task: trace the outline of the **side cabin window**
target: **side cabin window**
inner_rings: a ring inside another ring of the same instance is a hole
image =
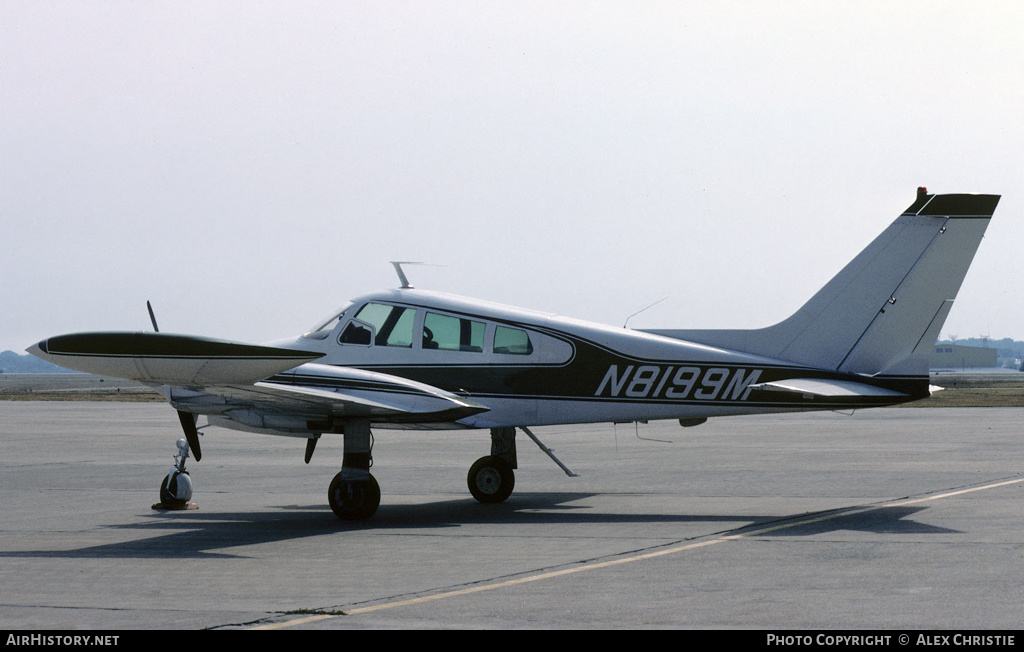
[[[572,356],[572,346],[562,341],[520,328],[500,324],[480,318],[466,317],[424,308],[406,307],[375,301],[370,301],[364,304],[352,306],[323,326],[305,335],[321,340],[329,332],[328,325],[342,323],[342,332],[336,337],[339,344],[366,347],[388,347],[432,351],[454,351],[466,353],[491,353],[502,356],[544,356],[545,360],[565,360]]]
[[[530,355],[533,351],[533,346],[531,341],[527,332],[519,329],[498,325],[495,330],[493,347],[494,353],[520,355]]]
[[[424,319],[422,334],[422,348],[426,350],[445,350],[475,352],[482,352],[484,345],[484,333],[486,329],[486,323],[431,312],[427,312]]]
[[[369,345],[372,341],[376,346],[412,347],[415,310],[407,308],[376,303],[367,303],[359,311],[341,334],[339,341],[344,344],[352,344]]]

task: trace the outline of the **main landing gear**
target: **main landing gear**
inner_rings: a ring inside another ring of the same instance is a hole
[[[467,483],[469,490],[475,499],[482,503],[502,503],[513,493],[515,482],[514,470],[517,464],[514,427],[491,428],[491,455],[479,458],[471,467],[467,476]]]
[[[364,520],[370,518],[379,506],[381,494],[377,481],[369,472],[372,462],[372,437],[369,420],[348,421],[344,427],[344,455],[342,469],[333,479],[328,489],[328,502],[335,515],[344,520]],[[491,428],[491,454],[477,460],[471,467],[467,476],[467,485],[474,498],[482,503],[502,503],[512,494],[515,484],[514,470],[517,466],[515,437],[516,427]],[[572,478],[578,475],[560,461],[528,428],[519,427]],[[306,461],[308,462],[316,441],[314,436],[307,445]]]
[[[336,516],[344,520],[364,520],[370,518],[378,508],[381,494],[377,480],[368,472],[372,462],[372,436],[368,419],[347,422],[344,427],[344,455],[342,468],[330,484],[328,492],[329,505]],[[502,503],[512,494],[515,484],[514,470],[517,466],[515,438],[516,427],[503,427],[491,429],[491,454],[479,459],[471,466],[467,478],[468,488],[475,499],[482,503]],[[519,427],[572,478],[578,475],[560,461],[528,428]],[[313,437],[307,446],[307,463],[316,441]]]
[[[516,427],[491,428],[492,449],[491,455],[480,458],[471,466],[467,478],[468,488],[475,499],[482,503],[502,503],[513,493],[515,482],[514,470],[517,466],[515,438]],[[520,427],[537,445],[571,477],[579,476],[564,464],[526,427]]]
[[[499,456],[486,456],[479,459],[471,466],[467,478],[468,487],[475,499],[482,503],[499,503],[505,501],[511,494],[514,488],[515,480],[513,466]]]
[[[328,492],[328,498],[330,506],[335,515],[344,520],[364,520],[369,518],[374,514],[380,503],[380,489],[376,480],[371,474],[367,473],[365,478],[346,478],[342,471],[336,475],[330,484]]]
[[[380,501],[380,489],[376,479],[368,472],[371,465],[372,434],[368,420],[357,420],[346,423],[344,429],[344,452],[342,468],[329,485],[328,502],[335,515],[344,520],[364,520],[370,518],[378,508]]]

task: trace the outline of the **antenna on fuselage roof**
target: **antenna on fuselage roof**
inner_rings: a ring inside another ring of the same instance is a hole
[[[414,287],[409,282],[401,266],[404,265],[416,265],[439,266],[441,265],[431,265],[427,263],[407,261],[391,261],[391,263],[394,267],[398,275],[401,284],[400,289],[410,289]]]
[[[159,330],[155,316],[155,314],[150,302],[147,299],[147,307],[152,324],[155,332],[159,332]]]
[[[391,263],[394,267],[398,275],[401,284],[400,289],[407,289],[412,288],[401,266],[404,264],[422,264],[422,263],[406,261],[391,261]]]
[[[634,313],[627,317],[624,323],[623,328],[627,328],[629,320],[633,317],[666,300],[669,297],[664,297]]]

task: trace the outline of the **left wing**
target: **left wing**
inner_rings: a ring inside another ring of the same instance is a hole
[[[438,388],[387,374],[352,368],[307,363],[321,357],[321,353],[267,346],[260,346],[193,336],[143,332],[100,332],[55,336],[28,348],[33,355],[67,368],[170,387],[169,400],[178,410],[196,414],[214,414],[249,427],[298,431],[329,429],[336,418],[366,418],[380,422],[411,423],[449,422],[488,410],[486,406]]]
[[[29,348],[28,352],[54,364],[79,371],[134,380],[150,384],[189,387],[201,387],[221,383],[252,383],[323,356],[321,353],[247,344],[194,336],[144,332],[94,332],[64,335],[48,338]]]

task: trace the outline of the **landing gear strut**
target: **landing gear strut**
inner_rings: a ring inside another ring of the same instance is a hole
[[[335,515],[344,520],[364,520],[370,518],[378,508],[380,501],[380,489],[376,479],[368,472],[372,462],[371,451],[373,442],[368,420],[358,420],[345,424],[344,433],[344,454],[342,468],[332,481],[328,493],[329,504]]]

